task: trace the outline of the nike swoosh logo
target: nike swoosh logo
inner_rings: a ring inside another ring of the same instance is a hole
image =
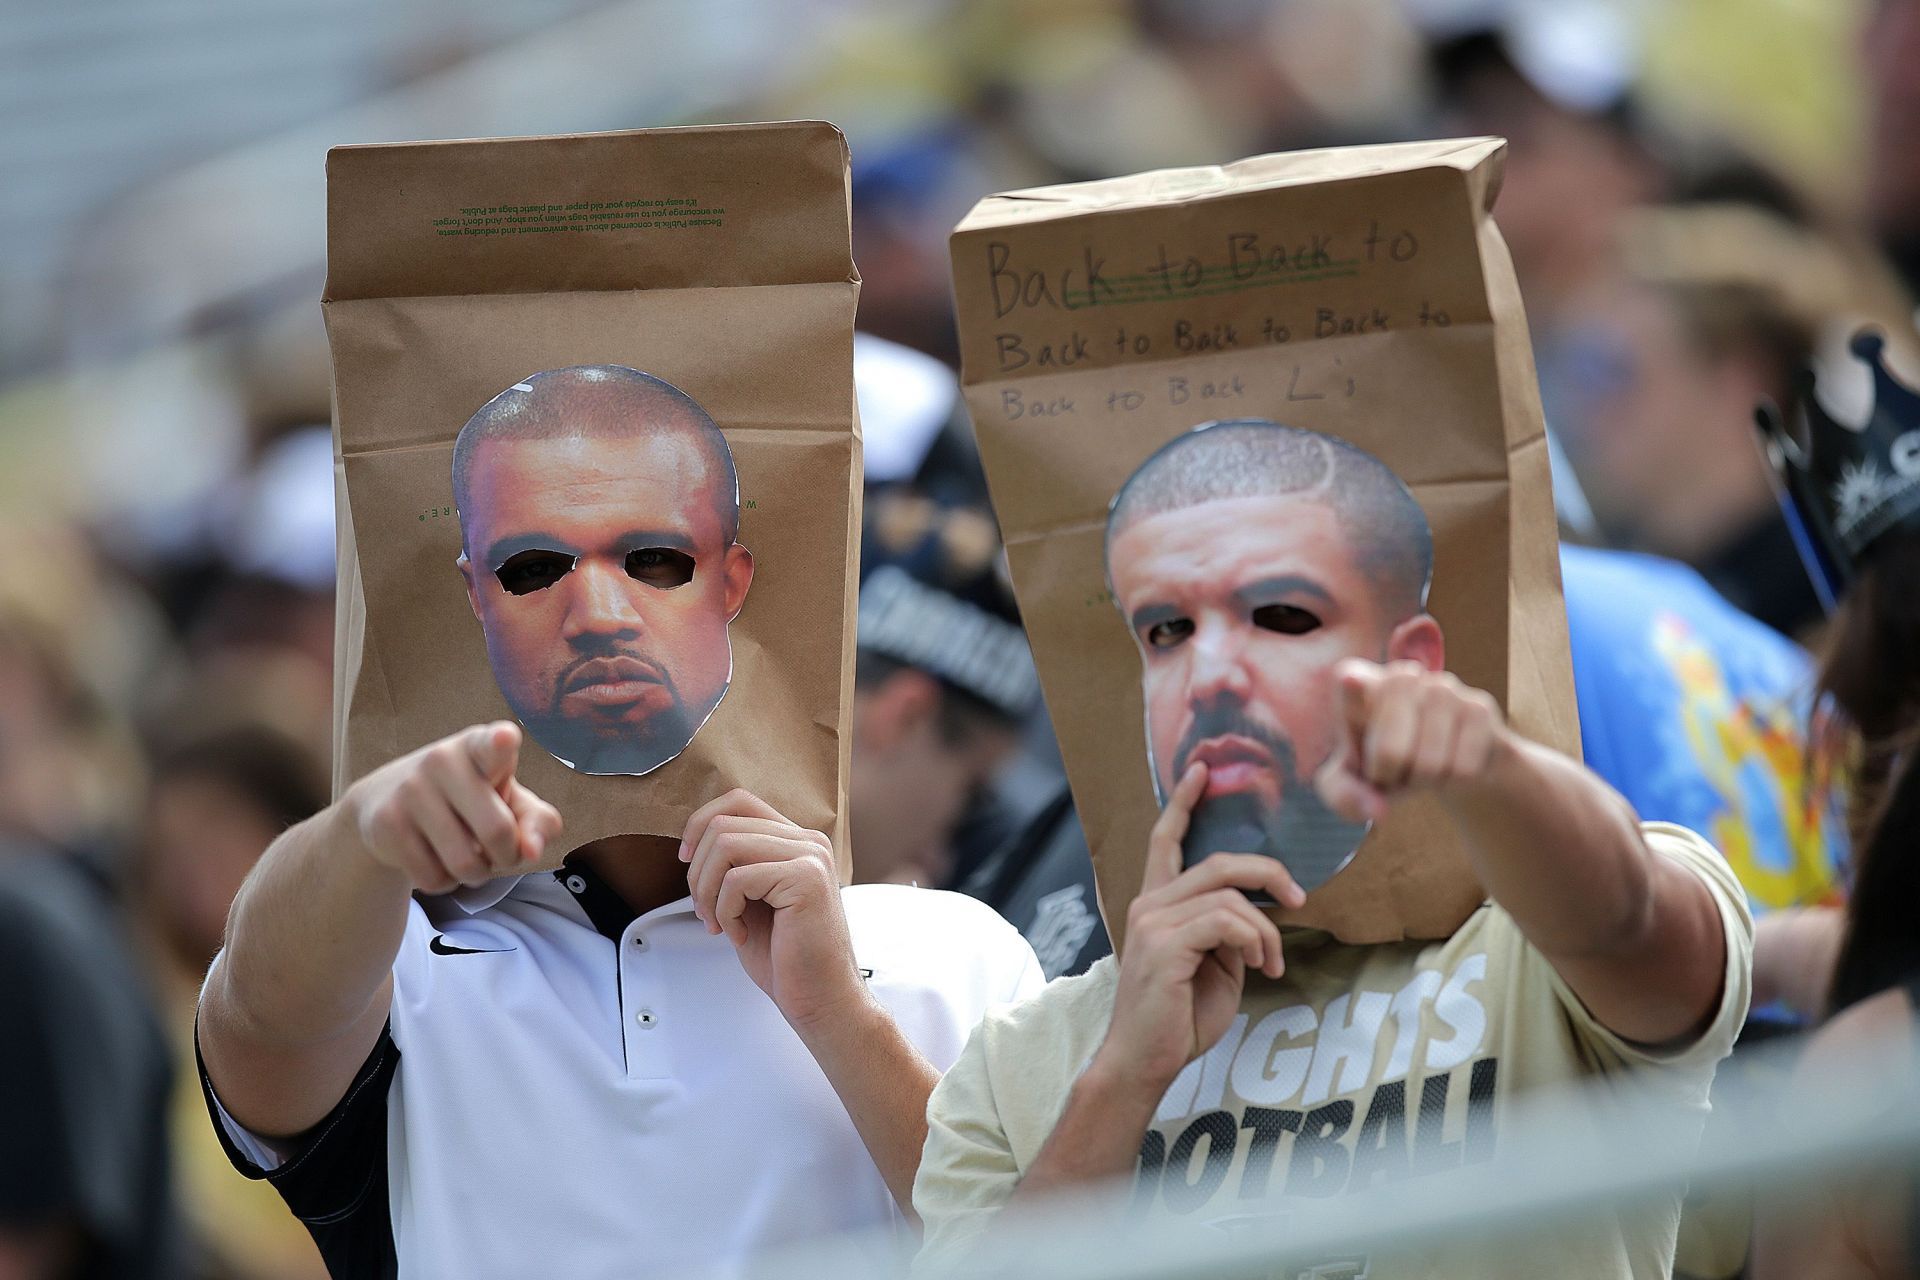
[[[433,953],[441,955],[490,954],[518,950],[513,947],[494,949],[473,949],[455,946],[447,943],[444,935],[435,935],[430,942],[430,949]]]

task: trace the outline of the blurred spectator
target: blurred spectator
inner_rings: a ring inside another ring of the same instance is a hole
[[[268,844],[289,826],[317,812],[327,801],[325,686],[313,687],[302,659],[287,654],[277,658],[232,659],[209,667],[172,696],[159,715],[139,872],[140,902],[148,929],[152,969],[163,1000],[176,1075],[171,1102],[182,1196],[200,1245],[223,1275],[239,1280],[285,1280],[326,1275],[309,1235],[267,1184],[246,1181],[231,1168],[208,1121],[199,1090],[193,1039],[193,1013],[201,979],[221,942],[227,914],[241,883]]]
[[[1625,796],[1642,818],[1675,822],[1705,835],[1736,872],[1755,918],[1753,1006],[1734,1054],[1715,1076],[1716,1095],[1737,1095],[1776,1060],[1744,1051],[1819,1015],[1824,993],[1806,952],[1828,936],[1840,902],[1847,841],[1838,806],[1834,755],[1815,723],[1814,673],[1809,655],[1779,633],[1730,606],[1699,574],[1678,563],[1644,555],[1562,544],[1561,563],[1585,762]],[[1745,1266],[1752,1220],[1751,1198],[1737,1188],[1694,1189],[1683,1203],[1674,1274],[1692,1280],[1731,1280]],[[1752,1118],[1717,1106],[1707,1120],[1708,1142],[1720,1130],[1750,1123]]]
[[[1496,213],[1525,297],[1550,417],[1556,358],[1551,336],[1576,316],[1584,297],[1613,278],[1615,237],[1621,217],[1656,193],[1661,183],[1660,169],[1640,139],[1630,89],[1633,68],[1601,11],[1591,6],[1571,6],[1562,22],[1545,6],[1526,6],[1505,25],[1470,26],[1445,33],[1433,44],[1432,69],[1440,107],[1439,134],[1501,136],[1510,143]]]
[[[933,511],[975,512],[991,520],[987,483],[955,372],[931,357],[863,332],[855,336],[855,373],[863,430],[867,488],[880,506],[917,495],[933,505],[918,505],[909,526]],[[1062,772],[1046,711],[1036,702],[1020,726],[1018,751],[993,771],[988,784],[977,788],[949,832],[949,872],[937,883],[952,888],[969,879],[981,860],[1001,849],[1008,835],[1053,798]]]
[[[303,427],[272,440],[248,468],[229,478],[211,502],[193,515],[200,527],[162,562],[144,567],[190,655],[198,658],[231,649],[300,653],[330,677],[334,619],[334,512],[331,433],[326,427]]]
[[[183,1244],[172,1195],[166,1100],[173,1080],[169,1056],[120,924],[95,883],[65,856],[6,841],[0,848],[0,1017],[8,1030],[0,1054],[0,1256],[0,1274],[11,1280],[159,1280],[186,1275]]]
[[[1861,39],[1869,103],[1867,185],[1870,217],[1888,253],[1911,293],[1920,296],[1920,0],[1872,0]]]
[[[853,177],[853,245],[862,276],[859,322],[864,331],[955,363],[959,348],[948,298],[950,270],[945,238],[974,196],[955,190],[985,179],[971,156],[964,131],[942,127],[898,139],[867,156],[856,153]]]
[[[870,487],[913,481],[956,424],[963,429],[971,455],[970,468],[977,476],[979,465],[969,430],[965,430],[958,381],[952,370],[931,356],[863,331],[854,336],[854,375],[863,436],[864,482]]]
[[[906,489],[870,496],[863,540],[851,778],[848,790],[856,879],[943,886],[953,869],[955,834],[963,815],[1019,745],[1022,725],[1039,705],[1038,681],[1007,585],[998,574],[999,542],[992,520],[984,510],[944,507]]]
[[[117,848],[131,822],[140,780],[138,752],[123,718],[166,651],[152,607],[101,566],[79,535],[55,523],[30,528],[0,524],[10,552],[0,576],[0,831],[74,854],[106,882],[118,879]]]
[[[32,1280],[133,1279],[183,1276],[183,1248],[172,1197],[165,1101],[171,1082],[168,1053],[120,920],[100,877],[105,859],[89,870],[66,849],[102,836],[113,795],[130,792],[132,779],[104,766],[100,743],[113,741],[110,715],[74,664],[86,646],[48,623],[49,611],[29,612],[10,600],[0,604],[0,976],[0,1136],[0,1274]],[[50,594],[84,589],[55,575],[44,584]],[[21,575],[7,574],[7,586],[17,591]],[[27,557],[35,569],[62,567]]]
[[[1810,359],[1821,331],[1836,322],[1899,316],[1906,305],[1882,268],[1856,259],[1829,238],[1757,208],[1729,204],[1636,211],[1619,223],[1626,278],[1588,296],[1578,317],[1561,331],[1556,430],[1602,529],[1611,540],[1691,564],[1741,609],[1790,634],[1803,633],[1821,618],[1818,601],[1797,562],[1750,424],[1756,403],[1784,403],[1794,374]]]
[[[1424,87],[1420,65],[1426,49],[1400,4],[1387,0],[1201,0],[1136,0],[1135,9],[1143,35],[1178,67],[1208,119],[1225,124],[1224,136],[1206,139],[1235,155],[1364,140],[1375,141],[1407,130]],[[1206,163],[1215,156],[1190,152],[1180,163]]]
[[[1674,822],[1703,834],[1726,857],[1744,887],[1756,918],[1787,908],[1840,904],[1847,843],[1835,792],[1834,761],[1812,726],[1815,694],[1812,661],[1798,646],[1727,604],[1698,574],[1676,563],[1647,556],[1564,545],[1561,560],[1585,762],[1624,795],[1643,819]],[[1756,981],[1755,1013],[1782,992],[1763,992]],[[1817,1004],[1802,1001],[1797,1014],[1817,1014]]]
[[[1592,5],[1508,5],[1421,0],[1411,7],[1422,14],[1431,38],[1430,67],[1437,113],[1425,130],[1435,136],[1494,135],[1509,142],[1494,214],[1524,296],[1547,427],[1560,445],[1569,395],[1588,375],[1590,345],[1580,337],[1594,299],[1607,297],[1620,280],[1617,239],[1622,217],[1657,194],[1665,179],[1643,140],[1631,88],[1635,67],[1607,11]],[[1557,495],[1574,473],[1555,468]]]
[[[1081,973],[1113,949],[1101,914],[1089,846],[1066,785],[1060,782],[1051,801],[1024,828],[983,861],[957,888],[987,903],[1022,932],[1033,949],[1048,980]]]
[[[1854,353],[1874,361],[1875,399],[1863,426],[1832,418],[1814,387],[1792,403],[1788,421],[1812,459],[1808,484],[1796,488],[1796,506],[1843,577],[1850,578],[1826,648],[1821,678],[1844,723],[1859,734],[1860,751],[1853,802],[1857,869],[1829,997],[1831,1020],[1806,1049],[1793,1083],[1793,1097],[1811,1096],[1839,1073],[1884,1071],[1889,1106],[1910,1106],[1910,1080],[1920,1061],[1915,1055],[1916,1005],[1920,1003],[1920,937],[1911,918],[1920,887],[1920,596],[1920,476],[1907,464],[1920,431],[1920,394],[1892,379],[1877,341],[1855,342]],[[1756,1249],[1755,1280],[1908,1276],[1920,1270],[1920,1189],[1910,1163],[1852,1171],[1762,1219]]]
[[[1628,282],[1589,302],[1578,325],[1563,340],[1565,382],[1556,426],[1600,525],[1613,541],[1697,566],[1737,604],[1781,630],[1799,630],[1817,619],[1819,606],[1797,570],[1752,433],[1752,406],[1784,396],[1789,375],[1812,351],[1813,329],[1754,287],[1716,284],[1649,287]]]

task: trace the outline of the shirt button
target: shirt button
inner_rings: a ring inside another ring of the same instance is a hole
[[[651,1029],[657,1025],[659,1020],[655,1013],[649,1009],[642,1009],[635,1016],[635,1021],[642,1029]]]
[[[636,950],[646,950],[647,944],[643,937],[637,935],[632,938],[633,945]]]
[[[564,883],[567,889],[576,895],[584,893],[587,887],[584,878],[576,874],[567,877]]]

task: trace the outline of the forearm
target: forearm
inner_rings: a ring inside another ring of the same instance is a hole
[[[940,1075],[901,1032],[889,1013],[869,997],[863,997],[858,1007],[842,1015],[822,1018],[795,1029],[835,1090],[893,1197],[910,1219],[917,1221],[912,1205],[912,1187],[926,1139],[927,1101]]]
[[[1844,936],[1844,911],[1830,907],[1810,907],[1777,911],[1755,920],[1753,1004],[1757,1007],[1780,1001],[1795,1013],[1813,1019],[1823,1014],[1839,949]]]
[[[242,887],[230,911],[226,947],[209,976],[200,1009],[203,1028],[287,1047],[330,1040],[353,1029],[368,1016],[369,1008],[384,992],[406,923],[410,886],[404,874],[376,862],[360,846],[344,807],[337,804],[282,834],[268,849]]]
[[[1466,837],[1470,857],[1488,893],[1601,1023],[1627,1040],[1650,1045],[1680,1041],[1707,1026],[1722,994],[1728,945],[1717,901],[1698,875],[1649,848],[1630,806],[1597,776],[1567,757],[1504,732],[1487,768],[1479,777],[1441,790]]]
[[[1116,1184],[1134,1172],[1147,1130],[1165,1089],[1108,1069],[1097,1056],[1073,1086],[1061,1116],[1013,1195],[1013,1203],[1074,1188]]]
[[[1466,838],[1467,851],[1483,886],[1535,946],[1551,955],[1571,955],[1610,949],[1630,942],[1646,928],[1654,867],[1630,806],[1597,776],[1572,759],[1504,731],[1483,775],[1442,789],[1440,794]]]

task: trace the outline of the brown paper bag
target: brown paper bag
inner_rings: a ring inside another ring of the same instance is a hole
[[[329,273],[324,307],[333,359],[339,563],[334,790],[390,759],[468,724],[517,715],[528,728],[519,778],[561,810],[567,833],[549,857],[612,834],[679,835],[691,810],[734,787],[747,787],[797,822],[832,834],[846,872],[845,805],[861,471],[850,352],[859,279],[851,262],[847,146],[830,124],[797,123],[333,149],[329,156]],[[456,439],[462,439],[463,492],[455,490]]]
[[[953,233],[952,251],[966,391],[1039,671],[1094,860],[1105,916],[1117,939],[1142,878],[1147,835],[1159,809],[1148,754],[1142,664],[1162,660],[1194,625],[1123,619],[1107,575],[1109,505],[1149,456],[1206,422],[1261,418],[1358,446],[1399,475],[1430,523],[1433,553],[1429,611],[1444,633],[1446,667],[1496,697],[1520,732],[1567,752],[1579,750],[1543,426],[1526,327],[1509,257],[1490,216],[1504,143],[1477,139],[1267,155],[1219,168],[1176,170],[998,195],[981,201]],[[1350,943],[1448,935],[1483,898],[1456,831],[1432,799],[1414,798],[1373,829],[1355,857],[1280,921],[1327,929]],[[1296,615],[1278,603],[1259,605],[1267,633]],[[1203,540],[1184,553],[1190,562],[1216,546]],[[1345,447],[1317,443],[1308,451],[1332,457]],[[1296,762],[1309,781],[1318,759]],[[1115,509],[1116,532],[1135,527]]]

